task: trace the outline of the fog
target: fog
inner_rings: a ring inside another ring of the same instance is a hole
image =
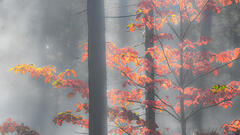
[[[1,75],[0,79],[1,85],[0,121],[2,122],[9,118],[11,118],[19,123],[23,123],[41,134],[45,135],[60,134],[58,135],[75,134],[79,127],[68,125],[61,127],[56,126],[52,121],[53,119],[58,113],[72,108],[76,100],[68,100],[66,96],[67,90],[53,88],[49,85],[44,84],[43,80],[39,81],[36,80],[27,75],[17,75],[12,72],[8,72],[8,69],[22,63],[31,64],[35,64],[38,66],[52,65],[56,66],[58,72],[60,72],[67,68],[77,69],[77,65],[76,58],[79,52],[77,48],[78,44],[81,40],[86,40],[86,15],[79,16],[75,14],[86,7],[85,3],[80,1],[48,0],[25,0],[21,1],[13,0],[5,0],[0,2],[0,8],[1,12],[0,16],[1,22],[0,21],[1,33],[0,41],[1,69]],[[80,75],[87,80],[86,76]],[[83,72],[86,68],[82,70]]]
[[[78,97],[68,100],[66,95],[69,89],[62,89],[53,88],[50,84],[45,84],[43,80],[37,80],[28,75],[17,75],[12,72],[8,72],[9,68],[13,67],[17,64],[36,64],[37,66],[54,65],[59,73],[67,68],[75,69],[80,79],[87,82],[87,64],[79,61],[80,51],[78,45],[87,41],[87,27],[86,4],[86,0],[0,0],[0,60],[1,64],[0,69],[0,111],[0,123],[3,123],[7,118],[11,118],[19,123],[23,123],[36,131],[42,135],[72,135],[82,133],[87,133],[87,130],[70,124],[65,124],[61,127],[55,125],[52,121],[55,116],[59,113],[69,109],[73,109],[73,105],[82,99]],[[134,17],[120,18],[114,18],[114,16],[122,16],[134,14],[138,0],[105,0],[106,32],[106,41],[114,42],[119,48],[144,42],[144,37],[142,31],[130,33],[127,29],[127,25],[134,22]],[[212,15],[212,24],[211,37],[216,41],[211,49],[220,50],[227,48],[239,47],[240,36],[239,25],[240,16],[238,14],[240,10],[231,10],[233,11],[224,10],[224,15],[220,16]],[[224,123],[235,119],[239,119],[240,113],[239,98],[236,98],[232,107],[228,110],[213,108],[206,110],[192,119],[188,126],[189,129],[201,128],[204,130],[215,129]],[[239,80],[240,75],[238,70],[240,65],[236,62],[232,70],[222,69],[223,74],[216,80],[211,77],[207,77],[205,81],[206,87],[211,87],[212,82],[223,82],[231,80]],[[179,131],[180,127],[178,123],[164,114],[157,114],[157,121],[160,125],[160,131],[170,127],[173,131]],[[108,89],[117,88],[121,88],[124,78],[117,72],[108,70],[107,75]],[[197,35],[202,31],[196,26],[196,29]],[[144,46],[140,46],[135,49],[142,51]],[[230,16],[233,21],[224,19]],[[232,31],[226,31],[230,26]],[[223,131],[219,127],[217,131]],[[238,27],[238,31],[233,29]]]

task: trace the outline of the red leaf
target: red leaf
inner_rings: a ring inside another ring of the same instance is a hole
[[[218,70],[214,70],[213,73],[214,76],[217,76],[218,74]]]
[[[212,63],[214,59],[214,57],[212,56],[209,58],[209,62]]]
[[[232,62],[228,64],[228,67],[231,68],[232,66]]]
[[[176,114],[177,113],[181,112],[180,111],[180,107],[179,104],[181,103],[178,102],[175,107]]]
[[[234,54],[233,59],[239,58],[238,57],[238,56],[240,52],[240,48],[235,48],[234,50]]]
[[[129,24],[128,27],[130,32],[133,32],[135,29],[134,24]]]

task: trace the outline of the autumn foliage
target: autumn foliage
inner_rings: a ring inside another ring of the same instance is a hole
[[[62,112],[58,113],[56,117],[55,117],[53,121],[60,126],[61,126],[64,121],[68,122],[66,123],[72,122],[73,125],[76,124],[82,127],[85,126],[83,127],[88,128],[88,119],[85,119],[81,116],[77,116],[73,114],[71,110],[67,110],[66,112]]]
[[[15,68],[10,68],[9,71],[12,71],[17,74],[18,73],[24,74],[28,73],[34,78],[39,79],[43,79],[45,83],[50,83],[53,87],[58,88],[70,88],[71,90],[72,91],[67,94],[68,99],[71,99],[76,93],[81,94],[81,98],[86,99],[88,99],[89,93],[88,95],[89,91],[87,84],[82,81],[78,79],[74,79],[77,77],[75,70],[67,69],[63,72],[57,73],[55,67],[51,65],[52,66],[36,67],[35,65],[31,64],[19,64],[14,67]],[[67,123],[71,122],[75,124],[83,126],[87,128],[88,126],[88,119],[84,119],[82,115],[77,116],[73,114],[71,110],[67,110],[64,112],[60,112],[53,120],[55,124],[62,125],[62,124],[65,120]],[[84,110],[85,108],[85,113],[88,113],[88,104],[78,103],[74,105],[76,106],[76,112],[81,112],[83,108]],[[69,77],[72,76],[72,78]]]
[[[16,121],[12,121],[10,118],[8,119],[1,125],[0,126],[0,131],[1,135],[5,135],[9,133],[16,133],[18,135],[40,135],[35,131],[30,129],[30,128],[26,126],[22,123],[23,124],[17,124]]]
[[[215,43],[209,37],[201,36],[195,39],[191,39],[187,35],[192,24],[199,23],[202,19],[206,17],[205,11],[220,14],[223,7],[224,8],[234,3],[239,3],[238,0],[165,0],[161,1],[155,0],[140,0],[136,14],[136,21],[128,25],[129,31],[134,32],[135,30],[154,29],[155,32],[151,42],[155,44],[154,47],[149,48],[143,53],[142,53],[130,46],[119,48],[113,43],[109,42],[106,43],[106,63],[109,69],[117,71],[125,78],[121,88],[108,90],[107,95],[109,103],[108,115],[110,120],[116,128],[111,129],[109,133],[114,134],[150,135],[160,135],[159,126],[156,122],[146,121],[143,116],[138,114],[137,110],[131,109],[137,106],[144,110],[150,106],[155,111],[167,114],[181,124],[182,135],[186,135],[186,124],[188,120],[200,111],[208,108],[217,106],[226,109],[231,107],[233,98],[240,95],[240,81],[229,81],[224,84],[214,84],[208,88],[198,88],[194,86],[195,82],[208,75],[218,76],[219,70],[223,67],[231,68],[234,62],[239,60],[240,47],[230,50],[225,50],[221,52],[207,51],[201,51],[200,47],[210,47],[208,43]],[[54,66],[37,67],[32,64],[19,64],[9,70],[16,73],[20,72],[22,74],[28,73],[33,77],[37,79],[42,78],[46,82],[57,88],[70,88],[71,90],[68,95],[69,99],[78,93],[87,101],[75,104],[75,113],[88,114],[88,103],[87,103],[89,91],[86,83],[76,78],[78,74],[73,70],[67,69],[63,72],[57,73]],[[68,123],[76,124],[83,127],[88,128],[88,119],[80,115],[76,115],[72,111],[68,110],[58,114],[54,119],[55,124],[62,125],[64,121]],[[225,134],[230,131],[239,132],[239,121],[235,120],[230,124],[223,124]],[[80,45],[82,53],[81,62],[87,61],[88,55],[88,44]],[[146,100],[145,95],[146,91],[154,89],[155,100]],[[163,33],[163,25],[168,26],[172,33]],[[154,80],[147,76],[145,72],[151,72],[152,68],[154,73]],[[157,130],[151,131],[146,125],[150,123]],[[173,91],[175,95],[162,94],[163,91]],[[153,58],[153,62],[143,56],[149,54]],[[164,43],[171,40],[176,41],[174,45]],[[154,17],[149,15],[150,10],[154,13]],[[176,31],[176,27],[180,27],[180,32]],[[177,102],[171,102],[173,98]],[[177,11],[171,7],[176,7]]]
[[[239,135],[240,133],[240,120],[235,120],[233,121],[229,124],[223,124],[222,127],[224,130],[224,134],[230,133],[234,133],[235,135]]]
[[[15,68],[10,68],[9,71],[12,71],[17,74],[18,73],[24,74],[28,73],[34,78],[39,79],[41,76],[45,83],[49,83],[56,88],[66,88],[68,87],[72,89],[72,91],[68,93],[68,98],[70,98],[76,94],[77,93],[81,93],[81,97],[84,98],[88,98],[88,88],[87,84],[78,79],[69,79],[68,77],[72,75],[73,78],[77,78],[75,77],[77,76],[75,71],[70,69],[67,69],[63,72],[57,73],[55,67],[51,65],[50,66],[38,67],[37,67],[33,64],[19,64],[14,67]]]

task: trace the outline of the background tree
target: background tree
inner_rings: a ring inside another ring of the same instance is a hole
[[[195,89],[190,85],[202,78],[211,73],[217,75],[219,69],[225,65],[232,66],[232,61],[236,61],[239,52],[238,48],[233,51],[228,51],[217,54],[209,52],[202,52],[197,50],[197,46],[205,45],[211,41],[209,38],[201,37],[196,42],[192,43],[187,37],[188,31],[196,20],[197,24],[200,20],[200,16],[205,16],[201,13],[206,10],[211,10],[216,13],[220,13],[221,7],[232,4],[232,1],[219,1],[202,1],[171,1],[163,2],[146,0],[140,2],[138,12],[143,14],[137,15],[137,19],[138,23],[129,26],[130,31],[132,31],[136,28],[141,28],[145,26],[149,28],[155,27],[157,32],[163,29],[162,28],[163,24],[167,24],[173,32],[174,37],[178,39],[178,50],[169,46],[164,48],[162,39],[171,39],[171,36],[165,33],[160,33],[156,34],[155,41],[159,43],[160,48],[163,51],[161,53],[158,48],[153,48],[149,51],[156,59],[160,53],[166,62],[169,72],[173,74],[173,78],[175,78],[174,88],[179,91],[178,102],[173,113],[169,114],[179,121],[182,129],[182,134],[186,135],[186,121],[191,117],[201,110],[219,105],[225,108],[229,105],[231,98],[239,94],[238,89],[234,89],[239,86],[236,82],[232,82],[225,86],[221,87],[216,86],[209,91],[211,91],[216,94],[215,89],[218,91],[222,89],[226,92],[225,88],[229,88],[233,95],[229,97],[219,97],[211,95],[213,93],[207,93],[208,89],[203,90],[199,89]],[[122,72],[125,70],[123,75],[128,78],[131,85],[143,86],[138,83],[134,82],[135,79],[137,75],[133,73],[131,68],[127,67],[123,64],[121,68],[116,66],[117,69]],[[167,8],[170,4],[179,6],[179,13],[177,16],[172,9]],[[153,18],[147,14],[153,9],[158,16],[159,17]],[[207,107],[206,102],[211,96],[220,99],[214,99],[211,104]],[[215,58],[217,63],[226,63],[222,66],[211,67]],[[179,33],[174,29],[173,24],[178,24],[179,21],[180,32]],[[125,58],[129,61],[124,61],[123,63],[136,63],[137,60]],[[185,110],[188,105],[192,111],[189,115]],[[132,51],[132,55],[127,56],[130,57],[141,58],[136,56],[136,52]],[[187,74],[192,74],[194,77],[187,78]],[[200,103],[198,107],[196,107],[196,103]],[[154,63],[156,68],[158,65]],[[235,88],[231,86],[235,84]],[[170,104],[165,102],[167,106]],[[173,108],[173,106],[169,106],[167,107]],[[120,60],[115,63],[120,63]],[[171,52],[172,55],[167,54]],[[153,25],[150,24],[154,21]],[[199,97],[196,95],[202,95]],[[198,76],[194,78],[197,74]],[[162,102],[160,98],[158,99]],[[125,54],[124,57],[127,57]],[[190,57],[192,56],[197,58]],[[173,114],[178,113],[180,114]]]
[[[155,131],[156,126],[152,126],[151,122],[152,123],[155,123],[155,114],[154,107],[150,105],[147,109],[146,107],[146,121],[148,122],[147,124],[147,128],[151,129],[151,130]],[[149,28],[147,27],[145,27],[145,51],[148,51],[149,48],[153,48],[154,47],[154,43],[152,41],[154,34],[154,28],[147,29]],[[146,84],[148,88],[146,90],[146,100],[149,100],[154,101],[155,99],[155,95],[154,97],[155,92],[154,87],[154,83],[148,83],[150,84]],[[146,68],[150,68],[150,70],[148,71],[146,71],[146,76],[150,78],[152,80],[154,80],[154,67],[150,67],[153,65],[149,64]],[[149,59],[149,62],[154,63],[152,56],[148,53],[145,56],[148,61]],[[148,15],[154,18],[153,11],[154,10],[150,10]],[[152,134],[151,131],[150,134]]]
[[[107,65],[112,69],[119,71],[127,80],[123,83],[124,90],[115,89],[108,92],[110,103],[115,106],[109,110],[109,115],[117,126],[116,131],[112,130],[113,133],[142,134],[140,133],[149,134],[160,134],[160,131],[152,131],[147,128],[147,121],[136,112],[129,110],[129,106],[134,106],[138,104],[145,108],[151,106],[157,110],[165,112],[175,119],[181,126],[183,135],[187,134],[186,127],[187,121],[199,111],[216,106],[227,108],[232,104],[231,99],[239,95],[239,81],[233,81],[223,85],[217,84],[212,87],[205,89],[194,88],[193,83],[211,73],[217,75],[219,69],[225,66],[231,67],[233,62],[238,60],[239,48],[233,50],[229,50],[218,53],[208,52],[203,52],[199,51],[199,47],[208,44],[211,40],[206,37],[199,37],[194,43],[187,38],[186,35],[191,26],[196,20],[200,19],[201,11],[209,9],[219,13],[219,7],[211,3],[207,6],[208,2],[197,5],[200,10],[196,11],[192,9],[193,7],[189,0],[182,3],[179,0],[177,5],[173,0],[171,4],[179,6],[180,11],[180,15],[174,14],[170,10],[161,12],[157,9],[166,8],[169,3],[163,2],[141,1],[138,12],[137,19],[139,22],[130,26],[131,29],[147,27],[157,29],[152,41],[159,44],[151,48],[148,48],[144,55],[149,55],[155,60],[151,62],[135,50],[130,47],[122,48],[118,48],[112,43],[107,43]],[[177,102],[169,99],[175,96],[168,97],[159,92],[154,94],[157,100],[144,100],[145,89],[149,88],[146,84],[155,83],[156,87],[154,87],[157,91],[157,87],[174,90]],[[72,86],[74,83],[65,80],[61,80],[63,75],[66,75],[73,70],[69,70],[55,77],[54,85],[61,86],[65,85]],[[67,112],[62,115],[67,122],[71,121],[75,123],[75,120],[84,120],[80,117],[76,117],[71,113]],[[33,67],[22,65],[11,69],[17,72],[32,72]],[[176,46],[165,46],[162,39],[172,40],[174,37],[178,40]],[[167,24],[175,35],[167,33],[159,33],[162,28],[163,24]],[[145,75],[145,72],[151,72],[152,69],[147,67],[154,67],[155,75],[153,80]],[[45,81],[48,82],[48,72],[43,74],[46,70],[35,71],[45,77]],[[86,53],[83,53],[83,61],[87,59],[87,44],[83,47]],[[147,14],[153,10],[157,16],[153,18]],[[174,24],[180,27],[180,34],[173,28]],[[118,126],[119,123],[126,123],[129,125],[123,126]],[[187,11],[183,6],[187,5]],[[186,12],[192,10],[195,12]],[[223,64],[218,66],[218,63]],[[84,125],[87,125],[85,120]],[[185,23],[189,21],[189,24]],[[74,118],[72,121],[70,118]],[[155,122],[154,126],[157,126]],[[77,123],[81,125],[82,123]]]
[[[106,69],[105,44],[105,34],[104,11],[104,1],[102,0],[89,0],[87,4],[88,24],[88,56],[89,82],[89,135],[106,135],[107,133],[107,113],[106,88]]]

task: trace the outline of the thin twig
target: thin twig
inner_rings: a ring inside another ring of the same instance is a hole
[[[180,120],[178,116],[176,116],[168,110],[166,109],[160,108],[153,106],[152,107],[152,108],[164,111],[166,112],[174,118],[179,121]],[[139,101],[130,100],[128,100],[126,101],[133,102],[141,104],[143,103]],[[151,105],[147,104],[148,105],[150,106]]]
[[[175,114],[177,118],[178,117],[180,120],[180,116],[178,115],[173,107],[173,106],[170,105],[164,101],[155,93],[154,93],[157,98],[167,106],[170,107]]]
[[[114,18],[119,19],[123,18],[134,17],[138,15],[139,14],[134,15],[136,14],[132,15],[128,15],[118,16],[105,16],[105,18]]]
[[[74,133],[81,134],[87,134],[89,133],[84,133],[77,131]]]

